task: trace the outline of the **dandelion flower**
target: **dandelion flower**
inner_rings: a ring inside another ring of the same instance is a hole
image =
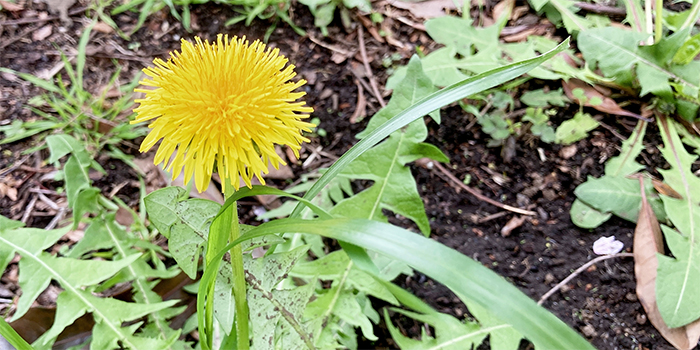
[[[268,163],[277,168],[285,162],[275,151],[275,145],[288,145],[298,157],[301,142],[309,142],[300,132],[309,131],[314,125],[301,120],[314,110],[298,100],[305,92],[293,92],[307,81],[290,81],[295,75],[293,65],[287,65],[288,59],[256,40],[251,44],[244,38],[218,35],[216,42],[203,41],[197,36],[194,44],[183,39],[181,52],[172,52],[167,62],[157,58],[154,62],[155,67],[144,68],[144,73],[150,76],[139,83],[155,89],[135,89],[146,94],[145,98],[136,100],[139,105],[134,123],[152,120],[149,126],[151,130],[141,145],[140,152],[146,152],[162,139],[154,159],[155,164],[161,163],[177,177],[184,168],[184,183],[188,184],[194,174],[195,187],[201,192],[207,188],[215,167],[224,185],[224,193],[230,192],[229,183],[237,190],[240,176],[248,187],[252,186],[251,181],[254,175],[264,184],[261,173],[268,173]]]

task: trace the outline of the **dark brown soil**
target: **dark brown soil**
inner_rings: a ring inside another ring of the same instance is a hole
[[[562,159],[559,154],[561,147],[523,138],[515,142],[516,155],[508,165],[502,160],[500,148],[486,148],[488,139],[459,107],[443,109],[442,126],[429,121],[429,142],[438,146],[451,160],[447,168],[461,180],[470,175],[470,185],[492,199],[515,206],[527,206],[539,213],[504,238],[500,230],[515,214],[509,213],[487,221],[483,218],[502,211],[477,199],[446,181],[437,171],[413,165],[413,170],[431,222],[432,238],[473,258],[506,278],[535,300],[580,266],[593,258],[592,243],[602,236],[615,235],[630,251],[634,224],[614,218],[596,230],[584,230],[572,225],[568,211],[574,199],[573,189],[588,176],[600,176],[603,168],[601,160],[615,155],[620,140],[601,127],[589,138],[576,144],[578,150],[571,159]],[[350,123],[358,98],[357,67],[361,66],[356,29],[346,30],[338,23],[330,27],[330,36],[325,39],[313,25],[313,19],[304,6],[297,6],[294,22],[326,45],[321,46],[307,37],[300,37],[286,25],[280,23],[268,42],[280,48],[306,81],[307,100],[327,134],[313,139],[307,150],[321,146],[327,154],[339,156],[356,142],[353,135],[365,128],[363,122]],[[544,302],[544,306],[577,330],[583,333],[600,349],[673,349],[648,322],[635,294],[633,259],[621,258],[600,263],[574,279],[567,287]],[[141,45],[133,56],[125,57],[108,52],[103,45],[88,60],[88,79],[97,91],[103,79],[114,71],[113,57],[118,60],[125,83],[154,57],[167,57],[168,51],[179,47],[179,38],[203,37],[211,40],[218,33],[247,36],[251,39],[262,38],[268,23],[256,22],[251,27],[237,26],[226,28],[222,24],[234,14],[222,5],[204,5],[193,8],[194,32],[188,34],[165,10],[150,19],[131,39]],[[55,32],[44,41],[33,41],[22,35],[34,23],[6,25],[0,37],[3,53],[0,57],[0,66],[30,73],[52,68],[61,59],[54,52],[54,44],[63,49],[74,47],[83,26],[79,15],[73,16],[74,24],[64,33],[58,32],[59,20],[51,20]],[[431,48],[424,33],[396,22],[393,27],[404,48],[378,42],[365,32],[367,55],[381,88],[387,77],[381,59],[398,52],[404,63],[418,45]],[[469,312],[449,290],[420,274],[402,277],[397,282],[439,310],[461,318]],[[29,118],[31,113],[21,108],[38,90],[21,81],[10,82],[0,77],[2,92],[0,107],[4,121]],[[36,185],[39,174],[16,168],[9,175],[21,181],[19,200],[0,199],[0,214],[14,218],[21,217],[24,208],[15,206],[24,199],[30,182]],[[133,170],[120,161],[103,159],[101,163],[109,166],[109,175],[95,182],[108,194],[116,184],[134,178]],[[20,153],[33,145],[30,140],[1,146],[0,169],[4,169],[25,156]],[[380,339],[377,343],[361,342],[363,348],[394,348],[385,325],[381,324],[374,329]],[[630,121],[607,116],[602,120],[623,135],[629,135]],[[397,322],[408,335],[420,336],[422,325],[397,316]],[[368,103],[366,115],[371,116],[381,107],[369,89],[363,89]],[[331,46],[357,53],[338,63],[333,62]],[[292,167],[297,176],[306,171],[330,164],[332,157],[322,157],[309,168]],[[120,27],[127,28],[136,22],[137,14],[122,14],[115,18]],[[93,40],[111,40],[125,48],[130,43],[112,34],[96,34]],[[117,194],[126,202],[133,205],[139,193],[128,187]],[[36,217],[29,224],[44,227],[48,219]],[[36,12],[46,12],[43,3],[30,3]],[[5,13],[0,13],[0,23],[14,19]],[[493,180],[497,175],[506,179],[500,184]],[[564,120],[567,111],[561,111],[558,121]],[[538,147],[544,151],[544,162],[540,158]],[[163,34],[164,23],[168,23],[169,30]],[[556,83],[539,82],[557,88]],[[27,164],[34,166],[34,157]]]

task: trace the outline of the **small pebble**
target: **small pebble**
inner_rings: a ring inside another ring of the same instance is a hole
[[[554,275],[551,273],[547,273],[545,276],[544,283],[547,284],[551,284],[555,279]]]
[[[637,314],[636,318],[636,322],[641,325],[645,324],[647,320],[647,316],[644,314],[640,314],[642,313],[638,314]]]
[[[558,196],[554,190],[550,189],[546,189],[542,191],[542,194],[545,199],[549,201],[553,201],[558,198]]]
[[[583,327],[582,326],[581,331],[586,337],[591,338],[597,335],[597,332],[596,332],[594,327],[590,325],[587,325]]]
[[[638,300],[637,295],[635,293],[631,293],[631,292],[626,294],[626,299],[629,301],[634,302]]]

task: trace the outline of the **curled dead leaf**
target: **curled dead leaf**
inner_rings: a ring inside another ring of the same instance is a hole
[[[654,187],[658,193],[663,195],[677,199],[682,199],[682,196],[676,191],[668,185],[665,183],[655,179],[652,179],[652,183]]]
[[[700,338],[700,319],[685,326],[676,328],[669,328],[661,317],[656,300],[656,283],[658,262],[657,257],[658,252],[663,253],[663,238],[659,224],[653,211],[647,201],[642,177],[638,176],[640,184],[642,199],[642,206],[639,214],[634,236],[633,249],[635,264],[635,273],[637,284],[636,290],[638,298],[646,313],[648,319],[665,339],[677,349],[688,350],[695,348]]]
[[[578,103],[581,103],[585,106],[591,107],[601,112],[617,115],[626,116],[644,120],[651,121],[647,118],[635,113],[630,112],[621,108],[612,98],[607,97],[590,85],[580,80],[571,78],[567,81],[562,81],[562,85],[565,93],[568,98]],[[573,92],[576,89],[582,89],[585,97],[585,101],[581,101],[575,96]]]

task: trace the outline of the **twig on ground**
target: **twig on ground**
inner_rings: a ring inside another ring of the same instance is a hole
[[[25,18],[14,20],[9,20],[0,22],[0,26],[12,25],[19,24],[38,23],[42,23],[57,19],[60,19],[60,16],[56,15],[54,16],[50,16],[43,18],[37,18],[39,17],[31,18]],[[67,13],[70,16],[86,11],[85,10],[89,7],[80,7]]]
[[[376,80],[373,74],[368,60],[364,43],[364,33],[363,26],[359,25],[358,28],[358,42],[361,56],[370,85],[373,93],[382,107],[386,107],[386,104],[378,89]]]
[[[537,304],[540,305],[553,294],[557,291],[564,285],[574,278],[582,272],[587,269],[591,266],[601,261],[614,258],[623,257],[633,257],[633,253],[616,253],[618,254],[603,255],[591,260],[583,265],[573,272],[566,278],[559,283],[542,296],[539,300]]]
[[[62,220],[65,215],[67,208],[64,207],[60,207],[57,213],[51,221],[45,228],[45,230],[50,230],[55,228],[60,220]]]
[[[38,195],[34,195],[36,196],[33,196],[26,208],[21,220],[26,225],[29,218],[31,213],[34,208],[38,198]]]
[[[19,167],[25,162],[28,160],[31,155],[31,154],[24,157],[18,161],[13,164],[13,165],[0,171],[0,176],[3,176],[10,173]]]
[[[524,215],[528,215],[533,216],[537,214],[536,212],[522,209],[510,206],[496,201],[485,196],[481,194],[476,190],[466,185],[445,168],[437,161],[433,161],[432,164],[442,173],[447,177],[456,185],[463,189],[474,196],[478,199],[485,202],[500,208],[506,210]]]

